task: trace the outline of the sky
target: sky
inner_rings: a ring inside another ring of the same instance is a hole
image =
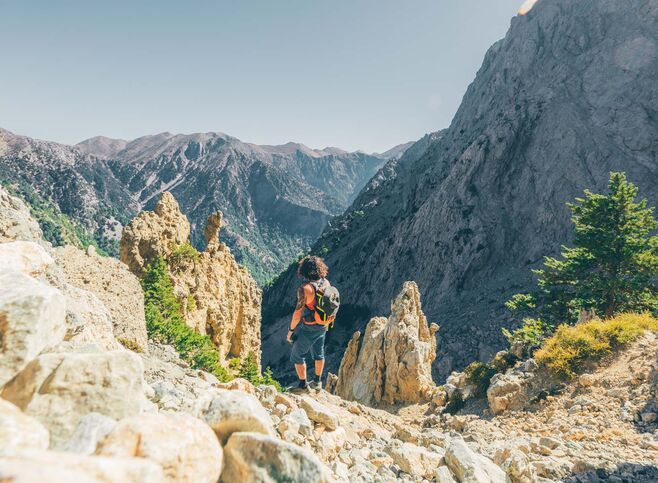
[[[503,36],[524,0],[114,0],[105,2],[85,0],[0,0],[0,126],[18,134],[70,144],[98,135],[126,139],[167,131],[178,133],[221,131],[245,141],[261,144],[282,144],[293,140],[317,149],[331,146],[377,153],[448,126],[490,45]]]

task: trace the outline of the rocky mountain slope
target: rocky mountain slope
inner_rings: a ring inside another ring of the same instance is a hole
[[[474,359],[487,359],[502,345],[501,327],[512,323],[502,304],[514,293],[525,290],[533,283],[530,269],[541,263],[543,256],[557,254],[561,245],[569,242],[572,229],[566,204],[585,190],[604,191],[610,171],[624,171],[654,206],[658,201],[658,94],[658,8],[653,0],[619,2],[612,0],[540,0],[528,14],[513,18],[508,34],[490,48],[450,127],[425,147],[414,162],[405,163],[409,150],[393,168],[382,170],[342,216],[332,221],[312,250],[326,257],[332,282],[341,290],[343,304],[328,352],[342,353],[354,330],[361,330],[370,316],[386,313],[388,302],[406,279],[418,282],[427,316],[441,326],[434,377],[443,377]],[[297,281],[290,270],[264,296],[263,348],[265,364],[278,363],[279,354],[267,350],[284,332],[288,320],[276,318],[291,311]],[[338,360],[331,360],[335,372]]]
[[[93,242],[110,253],[117,253],[121,227],[139,207],[133,196],[113,174],[107,162],[82,152],[78,149],[53,142],[43,141],[17,135],[0,128],[0,184],[10,185],[11,190],[29,203],[48,239],[59,244],[74,243],[81,245]]]
[[[399,156],[406,146],[397,147],[382,155],[370,155],[359,152],[351,153],[335,148],[313,150],[301,144],[291,143],[279,146],[260,146],[243,142],[226,134],[210,133],[186,135],[164,133],[152,136],[145,136],[129,142],[104,138],[93,138],[78,145],[81,150],[107,159],[114,174],[129,190],[143,207],[151,208],[162,192],[169,191],[180,201],[183,212],[192,220],[192,240],[197,247],[203,244],[203,223],[213,212],[222,211],[226,225],[224,233],[228,243],[240,261],[248,266],[260,283],[280,272],[297,254],[315,241],[331,216],[341,213],[387,159]]]

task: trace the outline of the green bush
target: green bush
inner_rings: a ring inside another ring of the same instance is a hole
[[[525,318],[522,325],[518,328],[511,331],[505,328],[501,329],[503,333],[510,345],[521,344],[524,354],[529,355],[537,348],[539,347],[546,336],[552,328],[541,320],[529,318]]]
[[[243,378],[247,380],[256,386],[261,385],[272,385],[279,391],[283,390],[280,383],[274,379],[273,374],[270,367],[267,367],[264,371],[262,377],[259,373],[259,369],[254,354],[250,352],[240,365],[238,373],[238,377]]]
[[[476,391],[476,395],[481,395],[485,394],[490,384],[491,379],[497,372],[490,364],[479,362],[473,362],[466,367],[464,371],[467,381],[471,384],[475,385],[477,389]]]
[[[625,345],[636,339],[646,330],[658,332],[658,320],[647,313],[641,314],[627,313],[605,320],[594,320],[572,326],[560,325],[552,336],[545,341],[543,345],[535,354],[535,358],[538,363],[544,365],[557,375],[567,379],[573,378],[579,370],[588,364],[596,362],[616,349]]]
[[[146,268],[142,282],[144,295],[147,330],[150,338],[174,346],[182,358],[194,368],[204,370],[213,374],[223,383],[231,379],[227,371],[221,364],[219,355],[214,345],[209,337],[198,333],[184,323],[181,305],[174,295],[173,285],[168,273],[166,263],[162,257],[158,257]]]
[[[181,244],[175,245],[171,253],[168,258],[168,262],[172,268],[176,269],[198,261],[200,254],[190,243],[183,243]]]

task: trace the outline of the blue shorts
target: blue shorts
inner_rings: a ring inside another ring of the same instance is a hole
[[[309,351],[313,360],[324,360],[324,347],[326,327],[321,325],[308,325],[304,324],[301,328],[298,336],[293,345],[290,359],[293,364],[305,364],[305,358]]]

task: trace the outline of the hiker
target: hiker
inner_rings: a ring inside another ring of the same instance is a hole
[[[339,306],[339,293],[327,280],[328,268],[321,257],[313,256],[306,256],[299,262],[297,272],[304,281],[297,290],[297,303],[286,338],[288,342],[293,344],[291,352],[291,361],[294,365],[299,381],[298,389],[322,389],[322,374],[324,367],[324,349],[325,335],[329,327],[333,322]],[[307,381],[307,370],[305,358],[309,352],[314,362],[315,377],[311,385]],[[302,326],[298,332],[294,331],[301,322]]]

